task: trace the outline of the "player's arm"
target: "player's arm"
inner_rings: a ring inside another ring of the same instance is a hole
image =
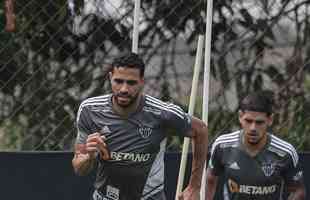
[[[75,171],[78,175],[87,175],[93,168],[95,164],[97,153],[98,152],[103,160],[108,160],[110,157],[105,141],[105,137],[99,133],[96,133],[98,132],[88,135],[87,139],[85,144],[76,144],[75,147],[75,154],[73,159],[72,162],[73,167]]]
[[[78,134],[76,140],[74,152],[74,156],[72,160],[72,165],[76,174],[81,175],[87,175],[93,168],[95,164],[97,155],[100,152],[102,159],[106,160],[109,159],[109,154],[107,150],[107,146],[105,143],[105,137],[101,134],[95,131],[97,129],[92,120],[91,115],[88,109],[82,103],[80,106],[77,117],[77,128]]]
[[[223,152],[221,148],[219,148],[219,142],[217,142],[221,140],[220,138],[217,138],[213,143],[210,153],[210,156],[207,170],[206,175],[206,191],[205,200],[213,200],[215,195],[216,190],[218,183],[218,179],[221,174],[223,174],[224,168],[224,166],[222,162],[222,158]]]
[[[202,121],[194,117],[192,117],[192,142],[193,154],[192,169],[189,184],[195,188],[200,189],[201,184],[201,180],[204,168],[205,162],[207,158],[208,146],[208,130],[206,124]]]
[[[218,181],[218,176],[214,175],[214,173],[213,173],[211,168],[208,168],[206,174],[207,183],[206,186],[206,196],[205,194],[206,200],[213,200],[215,193]]]
[[[199,194],[201,185],[201,181],[204,168],[204,166],[207,156],[208,136],[208,132],[206,124],[202,121],[194,117],[191,118],[192,124],[191,134],[192,140],[192,151],[193,155],[192,164],[192,169],[190,178],[189,183],[184,191],[179,195],[179,199],[183,200],[184,199],[189,200],[187,199],[192,199],[194,200],[199,199]]]
[[[283,174],[284,174],[284,179],[287,190],[289,194],[288,200],[305,200],[306,193],[305,191],[304,182],[303,171],[300,164],[298,155],[294,147],[291,146],[290,148],[295,153],[288,157],[286,166],[287,166]]]
[[[180,107],[173,104],[163,104],[165,109],[162,113],[162,120],[164,126],[169,129],[173,129],[183,136],[191,137],[192,145],[192,169],[190,178],[189,183],[186,188],[178,197],[179,199],[192,200],[197,200],[199,197],[199,193],[201,185],[202,174],[204,169],[204,165],[207,157],[208,145],[208,131],[207,126],[204,122],[199,119],[189,115],[183,111]]]
[[[74,156],[72,160],[72,165],[76,174],[83,176],[83,175],[87,175],[93,168],[95,164],[95,155],[93,154],[86,153],[86,144],[76,144],[75,147]]]

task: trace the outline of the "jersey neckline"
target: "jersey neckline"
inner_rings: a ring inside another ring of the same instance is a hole
[[[142,111],[143,108],[145,104],[145,94],[142,93],[141,96],[141,98],[136,110],[128,115],[129,116],[123,116],[119,114],[114,110],[113,105],[113,95],[111,92],[108,102],[109,106],[113,109],[111,109],[114,115],[118,116],[119,118],[126,119],[130,118],[141,111]]]
[[[248,153],[246,149],[245,145],[243,141],[243,138],[244,130],[240,130],[239,137],[239,146],[241,150],[251,157],[254,158],[258,157],[258,156],[267,150],[270,145],[271,141],[271,133],[267,132],[266,135],[267,133],[267,139],[266,143],[263,147],[257,154],[253,156]]]

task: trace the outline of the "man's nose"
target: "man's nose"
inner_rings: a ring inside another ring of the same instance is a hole
[[[120,92],[127,92],[128,90],[128,85],[129,84],[125,83],[121,85]]]
[[[256,130],[256,126],[257,127],[255,122],[253,122],[252,124],[251,122],[250,129],[252,130]]]

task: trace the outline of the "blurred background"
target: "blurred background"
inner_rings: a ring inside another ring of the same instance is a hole
[[[75,119],[79,104],[86,98],[110,92],[109,81],[106,76],[106,71],[112,59],[120,53],[131,50],[134,2],[121,0],[15,0],[16,29],[12,33],[4,30],[5,23],[4,0],[0,7],[0,151],[71,151],[76,134]],[[248,92],[263,89],[274,90],[275,104],[275,122],[272,128],[276,135],[290,142],[300,151],[310,151],[310,69],[309,65],[310,51],[310,3],[306,0],[216,0],[213,4],[214,8],[212,32],[209,109],[209,129],[211,141],[216,136],[239,128],[237,112],[240,99]],[[141,5],[139,36],[139,53],[147,64],[145,92],[166,101],[172,101],[187,110],[189,99],[198,35],[204,34],[206,19],[206,2],[201,0],[142,0]],[[195,116],[201,118],[202,103],[203,71],[202,66]],[[182,139],[171,136],[169,144],[170,150],[177,151],[181,149]]]

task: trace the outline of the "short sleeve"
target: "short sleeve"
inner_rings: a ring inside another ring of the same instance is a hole
[[[79,110],[77,114],[76,124],[77,128],[77,132],[78,132],[76,140],[76,144],[82,144],[86,143],[86,138],[87,140],[88,135],[92,133],[92,124],[91,117],[87,108],[88,107],[83,106],[83,104],[81,104],[79,108]]]
[[[170,103],[165,106],[165,110],[163,111],[163,115],[164,123],[167,128],[174,129],[177,131],[177,134],[181,134],[182,136],[191,137],[191,134],[192,120],[191,116],[183,111],[180,107],[171,103]]]
[[[219,147],[218,143],[214,142],[211,149],[210,157],[208,165],[208,168],[210,168],[215,176],[219,176],[224,170],[224,166],[223,166],[221,161],[222,153],[222,149],[220,148]]]
[[[303,184],[303,171],[300,164],[298,154],[295,152],[292,156],[288,156],[287,160],[286,161],[286,167],[283,173],[284,180],[288,186],[289,185],[294,186],[294,185]]]

